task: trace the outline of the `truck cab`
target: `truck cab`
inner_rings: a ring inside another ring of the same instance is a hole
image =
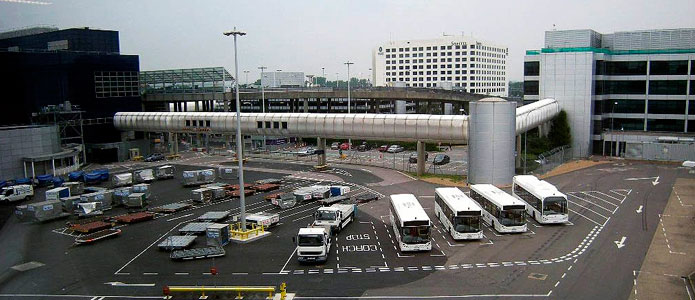
[[[328,256],[331,246],[331,238],[329,233],[324,227],[311,227],[307,228],[301,228],[298,233],[295,239],[294,238],[297,248],[298,261],[301,263],[306,263],[310,262],[323,263],[327,261]]]
[[[321,207],[315,212],[313,225],[323,227],[327,229],[329,233],[333,234],[340,231],[350,223],[353,219],[355,210],[354,205],[340,204],[333,204],[332,206],[326,207]]]
[[[31,199],[34,195],[33,185],[15,185],[13,186],[5,187],[0,190],[0,202],[9,202],[22,200],[27,199]]]

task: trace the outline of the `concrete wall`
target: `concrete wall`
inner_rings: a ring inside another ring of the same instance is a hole
[[[22,158],[32,156],[45,155],[61,151],[59,136],[57,126],[22,126],[20,127],[8,127],[0,128],[0,180],[6,180],[20,178],[24,177],[24,168],[22,162]],[[37,175],[42,175],[43,171],[37,170]],[[28,170],[30,177],[32,171]]]

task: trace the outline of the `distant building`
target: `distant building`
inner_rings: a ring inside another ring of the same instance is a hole
[[[302,72],[264,72],[261,80],[261,84],[265,87],[273,88],[286,87],[305,87],[305,74]]]
[[[402,84],[408,87],[420,87],[458,89],[473,93],[507,97],[507,66],[508,48],[502,45],[464,36],[445,36],[437,39],[392,41],[383,43],[374,48],[372,58],[373,82],[375,86],[397,86]]]
[[[139,59],[137,55],[120,55],[118,31],[83,28],[63,29],[41,27],[0,33],[0,64],[5,75],[0,83],[7,109],[13,113],[0,117],[0,125],[26,125],[32,123],[32,115],[42,111],[61,111],[55,107],[68,101],[72,104],[63,107],[80,110],[82,119],[109,118],[119,111],[142,111],[139,89]],[[124,149],[117,150],[121,155],[115,155],[111,148],[122,141],[121,133],[115,129],[111,123],[102,121],[84,127],[83,136],[86,144],[108,144],[109,149],[104,152],[96,148],[87,147],[89,154],[96,160],[110,161],[123,156]],[[143,153],[147,153],[147,149],[141,149]]]
[[[665,136],[691,136],[682,141],[692,140],[695,129],[695,82],[692,77],[695,72],[695,28],[615,32],[608,35],[589,30],[546,31],[544,49],[526,51],[524,62],[524,102],[528,103],[545,98],[555,98],[567,112],[572,132],[574,156],[585,157],[591,154],[617,154],[629,157],[647,156],[647,148],[642,143],[658,142]],[[660,153],[670,151],[659,148]],[[671,150],[670,157],[675,154]],[[689,145],[693,150],[695,145]]]

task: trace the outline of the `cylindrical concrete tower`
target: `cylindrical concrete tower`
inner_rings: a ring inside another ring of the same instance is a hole
[[[507,101],[503,99],[493,97],[470,103],[469,125],[468,178],[469,183],[474,184],[486,183],[496,185],[511,184],[514,173],[514,156],[516,117],[516,103]]]

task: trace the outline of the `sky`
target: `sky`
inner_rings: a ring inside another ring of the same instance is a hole
[[[235,27],[248,33],[238,40],[240,84],[247,82],[243,70],[249,70],[248,81],[253,82],[259,78],[258,66],[266,66],[269,70],[298,71],[321,76],[323,67],[328,80],[345,79],[347,74],[346,61],[355,62],[350,68],[351,77],[368,78],[373,47],[390,40],[406,40],[435,38],[447,34],[463,34],[509,46],[509,79],[516,82],[523,79],[523,58],[526,50],[542,48],[545,30],[593,29],[601,33],[632,30],[695,27],[695,0],[643,0],[523,1],[443,1],[437,0],[421,1],[313,1],[309,0],[279,1],[184,1],[160,0],[0,0],[0,32],[46,24],[61,28],[86,27],[119,31],[121,54],[139,54],[141,70],[152,70],[222,66],[234,75],[233,39],[221,34]]]

